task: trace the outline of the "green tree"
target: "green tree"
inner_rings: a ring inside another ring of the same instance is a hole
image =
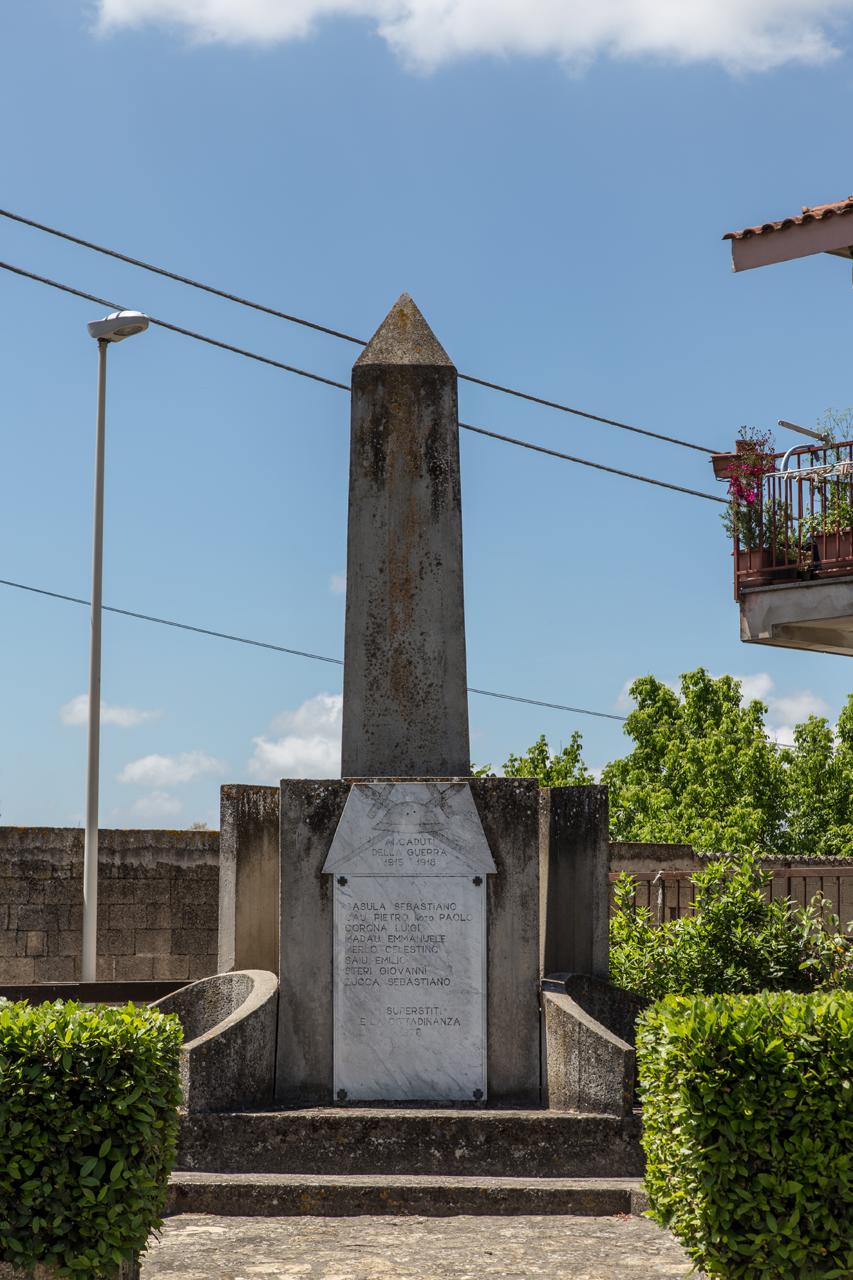
[[[682,675],[678,692],[651,676],[638,679],[629,690],[637,706],[626,719],[625,732],[635,745],[629,754],[606,765],[600,781],[609,788],[611,839],[658,843],[687,843],[704,852],[783,854],[798,856],[853,856],[853,694],[848,699],[834,730],[825,718],[812,716],[794,728],[794,746],[780,748],[769,739],[764,723],[767,707],[757,698],[741,706],[741,682],[727,675],[714,679],[702,668]],[[569,746],[552,755],[544,734],[521,756],[510,755],[503,769],[507,777],[536,777],[541,786],[588,785],[594,780],[583,759],[581,733],[574,732]]]
[[[835,734],[825,718],[812,716],[794,729],[795,747],[781,754],[787,770],[788,815],[788,845],[792,852],[825,856],[850,856],[853,852],[853,694],[840,714]]]
[[[630,754],[607,765],[601,777],[610,794],[611,837],[617,840],[691,844],[704,851],[745,852],[756,847],[764,851],[781,852],[787,850],[786,805],[786,753],[774,750],[764,728],[765,705],[757,699],[742,707],[740,682],[728,675],[713,680],[702,667],[681,677],[680,695],[650,675],[634,681],[630,691],[638,706],[626,719],[625,731],[637,744]]]
[[[542,787],[589,785],[594,781],[582,758],[582,735],[576,730],[572,735],[570,744],[559,752],[552,755],[544,734],[520,757],[511,754],[504,766],[505,777],[536,777]]]

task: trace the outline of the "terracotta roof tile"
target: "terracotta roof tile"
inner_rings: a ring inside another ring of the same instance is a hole
[[[853,195],[841,201],[811,207],[803,206],[801,214],[775,222],[768,222],[760,225],[749,227],[737,232],[726,233],[722,239],[739,240],[774,231],[782,230],[809,222],[821,220],[835,215],[853,212]]]

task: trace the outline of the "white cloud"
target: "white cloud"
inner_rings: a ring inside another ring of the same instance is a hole
[[[127,728],[158,720],[163,717],[163,712],[159,710],[144,711],[131,706],[109,705],[101,701],[100,725],[112,724]],[[79,726],[87,724],[89,700],[87,694],[80,694],[59,709],[59,717],[65,725]]]
[[[126,812],[129,817],[141,820],[145,823],[174,817],[178,815],[183,807],[182,801],[163,791],[155,790],[136,799]],[[121,811],[116,811],[115,817]]]
[[[850,14],[853,0],[594,0],[409,0],[98,0],[98,27],[103,32],[153,23],[181,29],[195,41],[263,45],[307,37],[323,19],[341,16],[367,19],[407,65],[424,71],[466,56],[549,56],[581,68],[598,56],[621,58],[650,57],[676,63],[717,62],[732,71],[763,71],[789,63],[822,64],[841,53],[832,38],[833,27]]]
[[[635,703],[629,692],[631,686],[634,682],[634,677],[625,681],[619,694],[612,705],[612,710],[625,716],[635,709]]]
[[[770,738],[780,744],[794,745],[794,726],[805,721],[809,715],[830,717],[831,708],[820,696],[807,689],[793,689],[780,696],[774,696],[775,684],[769,673],[761,672],[753,675],[734,677],[740,680],[742,693],[741,700],[743,706],[756,697],[768,706],[766,721]]]
[[[254,738],[255,750],[247,766],[249,773],[260,781],[276,782],[283,777],[332,778],[341,777],[341,730],[342,696],[323,693],[304,702],[298,710],[285,712],[274,719],[265,735]]]
[[[336,573],[331,575],[329,583],[329,588],[332,594],[339,595],[345,594],[346,590],[346,573]]]
[[[769,719],[775,723],[782,721],[793,724],[801,723],[811,715],[829,717],[831,709],[823,699],[809,690],[791,690],[786,695],[770,698]]]
[[[807,689],[792,689],[780,696],[774,696],[775,684],[770,674],[762,672],[752,675],[734,677],[741,682],[741,701],[743,706],[756,697],[768,706],[767,722],[772,727],[773,735],[780,741],[793,742],[793,725],[803,722],[811,715],[829,717],[831,708],[820,696]]]
[[[207,755],[199,749],[170,756],[152,754],[127,764],[116,776],[119,783],[131,783],[144,786],[171,786],[192,781],[206,774],[221,775],[228,771],[227,763]]]
[[[619,714],[627,715],[636,709],[636,703],[629,690],[637,677],[632,677],[625,681],[619,694],[613,703],[611,709]],[[680,697],[680,686],[679,682],[659,681],[666,687]]]
[[[761,672],[747,675],[733,676],[741,684],[741,705],[745,706],[754,699],[762,701],[768,708],[766,719],[770,737],[781,743],[793,743],[793,726],[806,720],[809,715],[830,717],[831,708],[820,696],[807,689],[792,689],[779,697],[774,694],[775,684],[769,673]],[[615,712],[625,715],[634,710],[635,704],[629,693],[633,678],[626,681],[612,707]],[[675,694],[680,692],[679,683],[663,681]]]
[[[772,679],[768,673],[759,673],[752,675],[733,677],[741,682],[741,705],[746,706],[750,701],[757,699],[766,703],[775,686]]]

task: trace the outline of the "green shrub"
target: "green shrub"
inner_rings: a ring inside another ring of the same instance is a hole
[[[622,874],[616,884],[616,912],[610,924],[611,941],[610,980],[616,985],[656,999],[668,994],[754,993],[763,989],[807,992],[819,986],[846,985],[850,980],[853,949],[850,939],[836,934],[837,917],[826,914],[819,899],[803,910],[786,898],[768,900],[765,889],[771,877],[751,854],[736,860],[716,861],[694,876],[695,914],[654,927],[647,909],[634,906],[635,885],[629,876]]]
[[[826,1280],[853,1275],[853,994],[843,992],[800,994],[762,992],[758,996],[668,997],[645,1011],[638,1024],[637,1049],[644,1113],[643,1143],[649,1161],[645,1178],[652,1217],[678,1235],[696,1265],[708,1274],[747,1280]]]
[[[61,1002],[32,1007],[23,1002],[0,1009],[0,1257],[24,1269],[38,1261],[67,1274],[89,1277],[111,1275],[122,1260],[136,1261],[152,1229],[160,1227],[168,1176],[175,1157],[180,1092],[179,1062],[182,1033],[177,1019],[146,1008],[88,1008]]]

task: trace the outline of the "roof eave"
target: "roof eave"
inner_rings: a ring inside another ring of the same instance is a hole
[[[853,224],[852,209],[845,212],[797,223],[792,220],[738,237],[731,234],[725,236],[732,241],[732,270],[736,272],[824,252],[846,257],[853,257]]]

